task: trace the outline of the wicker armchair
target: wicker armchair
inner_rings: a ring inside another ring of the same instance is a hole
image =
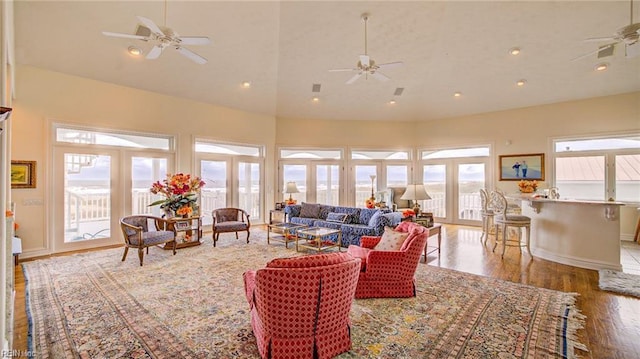
[[[213,244],[215,248],[220,233],[235,232],[236,236],[238,240],[238,232],[245,231],[247,232],[246,242],[249,243],[250,229],[250,224],[249,215],[245,210],[237,208],[221,208],[212,211],[213,221],[212,227],[213,233]]]
[[[144,248],[149,254],[149,247],[170,242],[175,241],[175,232],[167,230],[168,224],[166,220],[158,217],[147,215],[134,215],[121,218],[120,223],[121,228],[125,242],[125,248],[122,260],[123,262],[126,258],[129,248],[137,248],[141,267],[143,264]],[[154,230],[150,230],[150,223],[155,227]],[[175,244],[173,247],[173,254],[176,254]]]

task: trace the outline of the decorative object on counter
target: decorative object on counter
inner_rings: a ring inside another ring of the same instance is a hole
[[[376,176],[377,175],[370,175],[371,183],[371,197],[365,200],[365,204],[366,208],[372,208],[376,207],[376,200],[374,190],[374,183]]]
[[[557,187],[551,187],[549,190],[548,198],[553,199],[559,199],[560,197],[559,191]]]
[[[538,184],[536,180],[531,181],[527,180],[521,180],[518,182],[518,186],[521,193],[532,193],[536,191],[538,186]]]
[[[427,200],[432,198],[427,194],[423,184],[411,184],[406,186],[407,187],[404,193],[401,198],[407,200],[413,200],[414,204],[413,211],[415,215],[420,215],[421,210],[420,209],[419,200]]]
[[[402,220],[408,220],[413,221],[415,216],[416,216],[416,212],[414,210],[410,209],[407,209],[402,212],[403,216]]]
[[[283,191],[291,196],[285,201],[286,205],[289,205],[296,204],[296,200],[292,198],[292,194],[295,193],[300,193],[294,181],[291,181],[286,183],[285,191]]]
[[[535,180],[544,181],[544,153],[538,154],[499,155],[500,180]]]
[[[149,207],[159,205],[164,212],[164,216],[168,218],[177,216],[188,217],[192,216],[198,212],[197,202],[200,189],[206,184],[197,176],[193,177],[189,174],[178,173],[173,175],[169,174],[162,182],[158,181],[153,184],[150,190],[151,194],[162,194],[165,198],[149,204]]]

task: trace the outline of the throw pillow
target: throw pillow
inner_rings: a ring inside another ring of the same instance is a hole
[[[344,213],[329,212],[326,218],[326,221],[330,222],[343,223],[347,220],[348,214]]]
[[[315,204],[305,203],[303,202],[301,206],[300,217],[305,218],[319,218],[320,209],[320,205],[319,204]]]
[[[376,224],[376,223],[382,214],[382,212],[378,210],[372,215],[368,222],[368,226],[370,227],[374,227]]]
[[[390,227],[385,227],[384,232],[379,243],[375,246],[374,250],[389,251],[398,251],[410,233],[398,232],[394,230]]]

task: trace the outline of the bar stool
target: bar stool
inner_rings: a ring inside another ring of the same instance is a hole
[[[636,228],[634,237],[634,241],[640,243],[640,217],[639,215]],[[640,206],[637,210],[640,212]]]
[[[482,234],[479,240],[483,241],[483,244],[486,244],[489,234],[490,229],[493,225],[494,212],[490,204],[489,195],[485,189],[481,188],[480,191],[481,204],[482,208],[481,212],[482,220]]]
[[[531,221],[530,217],[518,214],[511,214],[507,213],[508,204],[504,195],[496,191],[490,192],[494,211],[494,218],[496,234],[496,242],[493,249],[494,253],[498,243],[498,232],[499,226],[502,231],[502,244],[503,242],[502,258],[504,258],[504,254],[507,246],[516,246],[521,247],[526,246],[528,252],[531,257],[533,257],[530,250],[530,231]],[[517,240],[507,239],[507,228],[514,227],[518,229]],[[526,240],[525,244],[522,243],[522,228],[526,228]]]

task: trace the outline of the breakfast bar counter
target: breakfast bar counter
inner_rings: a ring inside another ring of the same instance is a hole
[[[595,270],[602,269],[622,270],[620,259],[621,244],[620,240],[620,207],[625,204],[620,202],[604,201],[588,201],[522,197],[522,214],[531,218],[531,248],[535,257],[573,266]]]

